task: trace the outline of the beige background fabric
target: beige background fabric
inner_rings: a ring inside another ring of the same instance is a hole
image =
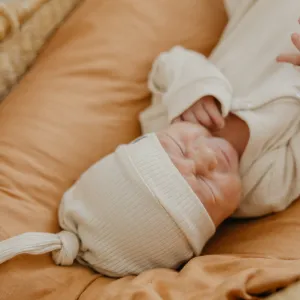
[[[298,300],[300,295],[300,283],[295,283],[297,284],[294,284],[281,291],[277,292],[276,294],[272,295],[267,298],[269,300]]]
[[[226,16],[221,2],[209,0],[164,0],[141,1],[137,0],[85,0],[51,39],[45,47],[34,65],[0,106],[0,238],[2,239],[28,231],[55,232],[59,230],[57,220],[57,208],[63,193],[87,167],[114,149],[118,144],[130,141],[140,133],[137,116],[142,109],[149,104],[149,94],[146,84],[147,76],[153,60],[158,53],[178,44],[208,54],[216,43],[226,23]],[[204,256],[193,259],[179,272],[167,270],[151,270],[136,277],[130,276],[117,280],[102,277],[81,266],[63,267],[55,266],[49,255],[33,256],[20,256],[0,266],[0,300],[57,300],[99,300],[113,299],[186,300],[258,299],[258,295],[267,295],[292,283],[300,278],[299,229],[300,201],[284,212],[257,220],[226,222],[206,247]]]

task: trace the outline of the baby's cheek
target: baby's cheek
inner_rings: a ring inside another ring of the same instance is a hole
[[[222,186],[224,197],[227,200],[225,204],[229,210],[230,210],[234,211],[239,205],[241,201],[242,187],[241,183],[241,179],[236,175],[232,175],[227,177],[227,180],[223,180],[222,182]]]
[[[206,184],[205,184],[201,181],[200,181],[194,176],[190,176],[192,177],[185,177],[186,180],[198,198],[200,202],[204,205],[207,211],[211,211],[215,205],[215,199],[210,189],[207,188]]]
[[[188,178],[194,176],[194,166],[193,162],[183,158],[178,158],[170,156],[171,160],[182,176]]]

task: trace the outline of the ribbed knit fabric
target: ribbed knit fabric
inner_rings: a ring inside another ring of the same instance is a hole
[[[59,214],[60,226],[65,230],[57,235],[47,233],[43,234],[28,233],[26,242],[26,235],[0,242],[0,263],[21,253],[38,254],[54,250],[54,260],[57,264],[70,265],[75,259],[101,273],[113,277],[135,274],[154,268],[176,268],[189,259],[200,254],[204,245],[213,234],[215,230],[215,226],[201,202],[173,164],[161,145],[155,134],[150,134],[128,145],[122,145],[112,154],[101,160],[85,172],[75,185],[66,192],[60,205]]]

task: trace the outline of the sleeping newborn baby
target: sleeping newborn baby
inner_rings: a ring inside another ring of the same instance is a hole
[[[59,210],[59,224],[64,231],[57,234],[45,233],[28,233],[0,242],[0,264],[21,253],[40,254],[53,251],[52,255],[55,262],[60,265],[71,265],[76,258],[82,264],[91,266],[96,271],[111,277],[118,277],[130,274],[138,274],[142,271],[158,267],[176,268],[191,258],[200,254],[204,245],[214,233],[216,227],[235,210],[240,200],[241,184],[238,172],[238,158],[236,152],[230,144],[223,139],[215,138],[203,127],[187,123],[178,123],[156,134],[152,133],[142,136],[128,145],[122,145],[113,153],[98,162],[85,172],[77,182],[64,194]]]
[[[154,63],[149,79],[149,86],[153,94],[152,105],[140,115],[144,135],[127,145],[120,145],[116,151],[90,167],[64,195],[59,208],[59,223],[63,231],[57,234],[47,233],[28,233],[0,242],[0,264],[19,254],[39,254],[51,252],[56,265],[71,265],[75,260],[105,275],[116,277],[132,274],[159,267],[176,269],[193,257],[200,255],[205,244],[222,221],[233,214],[239,217],[257,217],[284,209],[300,195],[300,130],[300,111],[299,96],[300,76],[292,66],[276,63],[274,58],[279,53],[289,50],[291,46],[287,36],[295,27],[292,17],[300,7],[300,2],[289,0],[278,2],[271,1],[233,1],[240,8],[233,10],[238,16],[231,19],[220,43],[209,60],[197,53],[180,47],[176,47],[158,57]],[[266,13],[266,2],[274,8]],[[249,26],[255,19],[255,26]],[[278,18],[283,21],[274,23]],[[286,9],[290,17],[286,18]]]
[[[149,85],[153,94],[152,105],[141,114],[140,118],[144,133],[157,132],[173,123],[171,127],[182,122],[188,122],[200,127],[209,129],[213,137],[217,137],[227,141],[232,145],[239,157],[239,172],[242,182],[242,200],[238,208],[233,215],[237,217],[256,217],[280,211],[289,206],[300,194],[300,181],[298,170],[300,166],[300,154],[298,150],[300,146],[300,77],[295,68],[291,66],[278,65],[274,70],[268,65],[264,67],[271,69],[272,73],[262,75],[266,77],[258,80],[251,76],[256,67],[252,70],[247,66],[248,76],[243,75],[249,85],[242,89],[243,83],[238,82],[237,86],[233,88],[231,82],[243,76],[236,69],[234,73],[228,68],[227,79],[224,75],[226,68],[221,71],[212,62],[217,56],[217,51],[213,54],[210,61],[198,53],[180,47],[176,47],[168,52],[161,54],[155,62],[150,77]],[[229,82],[230,72],[234,75]],[[277,65],[274,58],[272,64]],[[226,59],[226,54],[220,60]]]
[[[235,210],[240,200],[241,184],[238,172],[238,160],[236,152],[229,143],[222,139],[215,138],[203,127],[187,123],[178,123],[156,134],[147,134],[127,145],[122,145],[113,153],[98,162],[85,172],[77,182],[64,194],[59,210],[59,224],[64,231],[57,234],[45,233],[26,233],[1,242],[0,247],[0,264],[21,253],[38,254],[51,252],[55,263],[61,265],[72,265],[75,259],[84,265],[88,265],[101,274],[113,277],[118,277],[130,274],[138,274],[145,270],[159,267],[176,268],[191,258],[200,254],[204,245],[214,233],[216,227]]]

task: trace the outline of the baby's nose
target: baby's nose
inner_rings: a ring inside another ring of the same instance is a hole
[[[193,157],[196,167],[196,174],[202,176],[207,175],[214,170],[217,166],[217,159],[216,154],[214,150],[206,146],[207,147],[199,147],[196,152],[195,150],[194,157]]]

